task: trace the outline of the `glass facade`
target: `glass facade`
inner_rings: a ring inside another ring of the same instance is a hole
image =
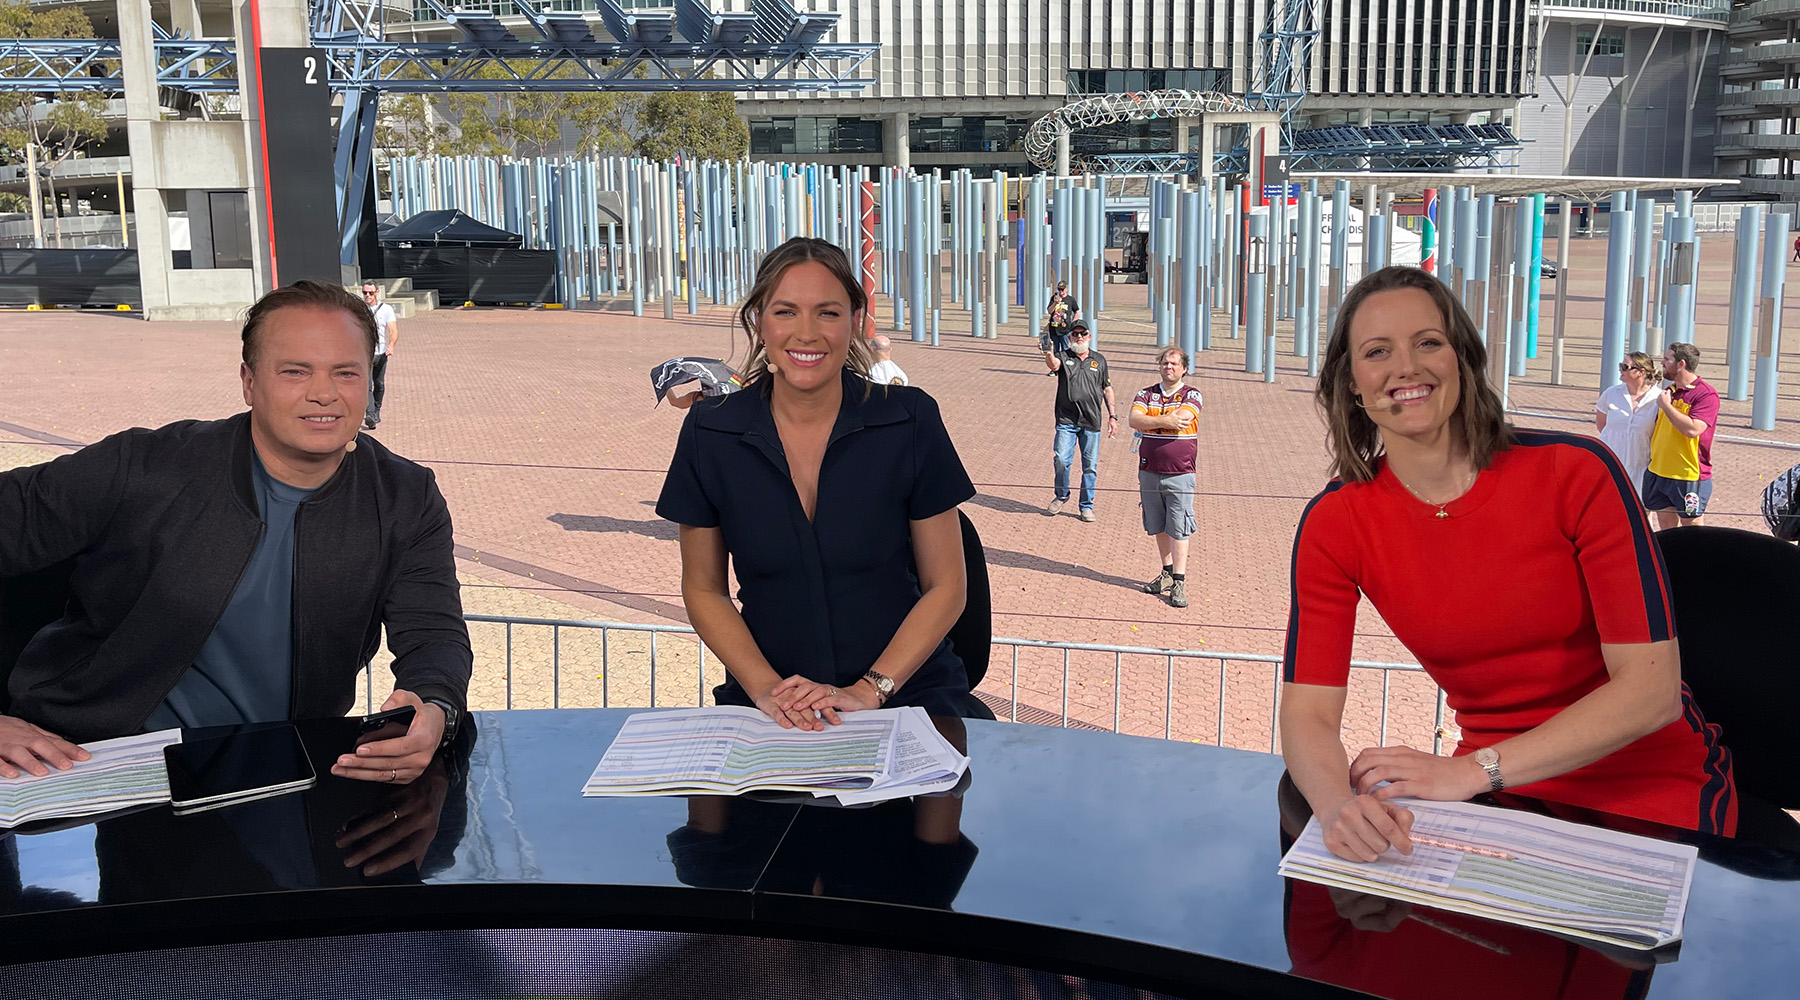
[[[910,151],[922,153],[991,153],[1013,151],[1021,148],[1031,122],[998,116],[965,116],[961,117],[915,117],[910,124]]]
[[[777,117],[749,122],[751,154],[785,155],[790,154],[875,153],[883,152],[882,122],[852,117]]]
[[[1070,150],[1073,155],[1125,153],[1158,153],[1174,151],[1175,120],[1170,119],[1118,123],[1072,132],[1070,138]]]
[[[1092,70],[1070,71],[1067,85],[1072,94],[1130,93],[1168,89],[1199,91],[1227,91],[1229,87],[1229,73],[1223,70],[1201,69],[1184,70]]]

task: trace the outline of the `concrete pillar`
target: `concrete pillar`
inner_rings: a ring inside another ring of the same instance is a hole
[[[884,124],[884,164],[910,170],[910,116],[903,111],[889,115]]]
[[[170,0],[170,5],[172,25],[176,30],[186,32],[189,36],[197,38],[204,36],[197,0]]]
[[[1199,173],[1206,184],[1210,185],[1215,176],[1215,159],[1216,129],[1211,123],[1203,120],[1200,125],[1200,140],[1199,145],[1200,167]]]
[[[154,129],[159,117],[153,47],[153,23],[148,0],[118,0],[117,14],[124,88],[128,147],[133,163],[133,198],[138,240],[138,253],[142,302],[147,317],[170,305],[168,277],[172,267],[166,205],[162,192],[157,190],[158,176]]]

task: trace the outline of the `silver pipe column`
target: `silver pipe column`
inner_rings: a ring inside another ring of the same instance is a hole
[[[1264,326],[1267,321],[1268,243],[1270,220],[1268,210],[1259,207],[1251,210],[1247,215],[1248,231],[1244,258],[1246,279],[1244,332],[1246,349],[1245,372],[1262,373],[1266,367],[1273,368],[1273,358],[1265,359],[1265,343]]]
[[[1752,429],[1769,432],[1775,428],[1779,379],[1778,365],[1782,320],[1781,313],[1783,301],[1790,216],[1786,213],[1772,213],[1766,222],[1763,252],[1761,303],[1756,349],[1755,394],[1752,406]]]
[[[1748,400],[1752,354],[1758,250],[1763,227],[1762,205],[1751,203],[1741,209],[1736,229],[1736,240],[1730,304],[1727,355],[1728,362],[1727,399]]]
[[[1620,381],[1615,365],[1625,356],[1630,331],[1629,286],[1632,276],[1632,255],[1634,239],[1634,215],[1627,205],[1626,193],[1613,194],[1611,204],[1599,382],[1602,390]]]

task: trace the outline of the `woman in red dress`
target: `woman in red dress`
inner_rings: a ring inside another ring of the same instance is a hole
[[[1669,589],[1657,548],[1627,475],[1607,447],[1591,437],[1510,428],[1486,375],[1487,353],[1467,312],[1435,277],[1416,268],[1391,267],[1370,274],[1346,295],[1322,361],[1316,396],[1328,424],[1335,479],[1305,508],[1296,537],[1280,725],[1286,766],[1324,828],[1326,845],[1343,858],[1371,861],[1391,846],[1408,852],[1411,815],[1393,797],[1459,801],[1498,789],[1727,836],[1736,830],[1736,805],[1729,755],[1682,685]],[[1363,594],[1444,691],[1463,733],[1454,757],[1442,757],[1404,747],[1368,747],[1350,761],[1340,735],[1357,605]]]

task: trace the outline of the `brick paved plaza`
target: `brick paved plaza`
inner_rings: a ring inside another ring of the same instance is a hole
[[[617,304],[606,310],[469,309],[431,312],[403,322],[379,439],[435,470],[455,518],[468,612],[684,625],[674,527],[652,511],[682,415],[654,402],[647,371],[668,356],[742,354],[726,304],[664,321],[656,304],[639,320]],[[965,507],[987,545],[997,636],[1230,653],[1279,653],[1288,605],[1288,560],[1298,513],[1325,481],[1322,426],[1311,403],[1311,383],[1284,330],[1277,383],[1244,373],[1241,341],[1225,339],[1225,317],[1215,320],[1216,348],[1198,357],[1193,381],[1204,391],[1198,533],[1189,572],[1192,607],[1178,611],[1137,589],[1157,568],[1154,545],[1141,532],[1129,435],[1104,443],[1096,524],[1042,514],[1050,495],[1053,390],[1021,307],[997,340],[969,339],[967,315],[952,307],[943,313],[942,347],[897,342],[894,359],[937,400],[980,495]],[[43,460],[122,428],[239,411],[237,327],[223,323],[148,324],[128,314],[0,312],[0,469]],[[1228,745],[1269,749],[1273,668],[1239,662],[1223,672],[1225,711],[1219,711],[1220,665],[1214,660],[1176,660],[1171,694],[1165,657],[1072,654],[1068,711],[1076,722],[1111,728],[1116,707],[1124,731],[1211,741],[1222,723]],[[510,673],[503,625],[478,625],[473,708],[600,704],[648,704],[650,651],[645,634],[515,628]],[[1578,241],[1573,256],[1566,386],[1549,385],[1550,303],[1544,303],[1543,350],[1512,394],[1520,426],[1589,431],[1597,376],[1604,242]],[[1726,401],[1714,453],[1719,474],[1709,523],[1759,529],[1762,484],[1800,459],[1800,358],[1788,353],[1776,430],[1750,430],[1750,403]],[[1121,405],[1156,378],[1143,286],[1109,285],[1098,347],[1110,360]],[[1724,391],[1724,334],[1731,254],[1729,235],[1707,234],[1700,287],[1701,374]],[[1062,654],[1023,650],[1016,679],[1021,718],[1062,717]],[[1429,746],[1435,691],[1419,674],[1393,677],[1388,739]],[[687,636],[661,636],[656,653],[658,703],[692,703],[699,688],[697,645]],[[1350,744],[1376,742],[1382,679],[1372,670],[1356,678]],[[1365,605],[1354,654],[1366,660],[1412,660]],[[997,648],[984,691],[1005,707],[1015,683],[1010,650]],[[1791,344],[1800,334],[1800,306],[1784,311]],[[885,299],[877,312],[884,332],[893,325]],[[1492,566],[1496,586],[1507,586],[1505,566]],[[708,685],[722,673],[708,656]],[[601,677],[602,641],[612,676]]]

